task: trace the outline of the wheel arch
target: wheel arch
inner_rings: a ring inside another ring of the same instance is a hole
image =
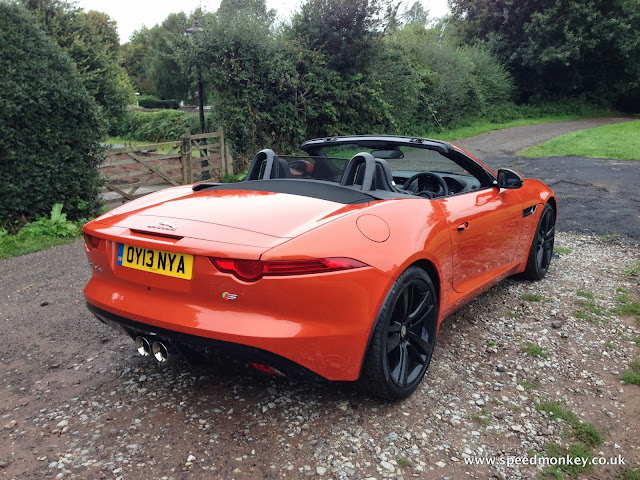
[[[438,306],[440,306],[440,301],[442,297],[441,286],[441,281],[439,273],[436,267],[430,260],[426,259],[420,259],[409,266],[417,266],[426,272],[432,280],[437,294]]]
[[[396,277],[397,278],[414,265],[427,273],[433,282],[437,297],[438,305],[438,309],[440,309],[442,295],[441,286],[442,285],[439,272],[434,263],[424,257],[405,266],[401,273]],[[361,361],[359,377],[361,378],[366,358],[369,352],[375,329],[380,319],[380,312],[385,304],[395,284],[395,280],[391,285],[386,293],[379,310],[376,314],[376,318],[372,324],[365,349]],[[440,314],[438,317],[436,328],[436,335],[440,325]]]

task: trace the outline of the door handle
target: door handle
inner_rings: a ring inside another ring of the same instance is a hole
[[[467,222],[465,222],[458,225],[457,228],[458,231],[462,231],[468,229],[469,225],[469,223]]]

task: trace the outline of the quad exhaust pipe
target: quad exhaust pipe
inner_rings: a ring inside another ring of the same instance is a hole
[[[165,363],[175,358],[177,354],[175,347],[169,343],[156,337],[138,336],[135,339],[136,348],[139,354],[144,357],[152,356],[160,363]]]
[[[142,336],[137,336],[135,339],[136,348],[139,354],[144,357],[148,356],[152,354],[152,344],[146,337]]]

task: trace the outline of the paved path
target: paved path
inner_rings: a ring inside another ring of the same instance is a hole
[[[578,157],[552,157],[539,159],[515,156],[517,152],[568,132],[628,120],[628,118],[605,118],[580,120],[506,129],[485,134],[455,142],[459,146],[476,156],[494,170],[503,167],[509,167],[530,178],[539,178],[552,188],[557,196],[559,204],[558,230],[608,235],[619,234],[638,240],[640,236],[640,162],[634,162],[604,159],[593,159]]]
[[[516,153],[561,135],[571,132],[630,120],[629,117],[612,118],[599,118],[583,119],[511,128],[494,131],[453,142],[459,147],[468,151],[481,160],[493,157],[514,157]]]

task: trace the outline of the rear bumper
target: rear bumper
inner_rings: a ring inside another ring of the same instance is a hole
[[[196,357],[200,360],[205,360],[227,358],[250,362],[254,362],[271,366],[291,378],[304,378],[309,379],[322,378],[313,372],[285,358],[267,351],[250,346],[231,343],[165,329],[134,321],[124,317],[113,314],[87,303],[87,308],[103,323],[129,336],[134,339],[138,336],[152,336],[172,345],[181,353],[190,358]]]
[[[394,280],[376,269],[369,267],[348,271],[306,276],[265,278],[251,285],[239,282],[232,276],[218,273],[201,285],[216,285],[216,294],[202,297],[201,292],[168,290],[140,281],[144,279],[154,280],[153,274],[134,271],[126,273],[137,280],[131,282],[95,270],[84,292],[89,310],[104,322],[132,336],[142,333],[155,334],[174,343],[203,347],[209,352],[221,352],[272,366],[288,374],[297,365],[331,381],[352,381],[358,378],[371,331],[382,301]],[[217,291],[238,293],[237,301],[225,301]]]

